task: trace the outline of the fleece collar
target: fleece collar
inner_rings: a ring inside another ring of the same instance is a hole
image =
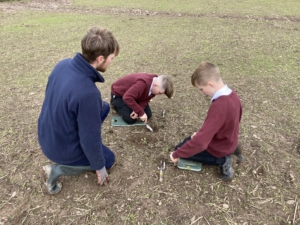
[[[93,82],[104,82],[105,80],[100,73],[85,60],[80,53],[76,53],[75,57],[72,60],[72,65],[82,74],[83,74],[93,80]]]

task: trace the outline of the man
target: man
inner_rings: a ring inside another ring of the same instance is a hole
[[[95,84],[97,82],[104,82],[104,79],[98,71],[105,72],[115,57],[119,52],[119,44],[109,30],[96,26],[91,28],[81,41],[82,53],[77,53],[73,59],[64,59],[56,65],[49,77],[46,89],[45,98],[38,121],[38,137],[42,150],[46,157],[56,163],[51,165],[47,165],[43,167],[44,173],[46,177],[46,183],[47,189],[50,194],[57,194],[61,189],[62,185],[56,181],[62,175],[76,175],[89,170],[96,170],[99,185],[106,184],[107,175],[106,168],[110,168],[113,166],[115,159],[114,153],[102,143],[101,134],[101,126],[104,120],[107,116],[110,110],[109,103],[102,101],[100,92]]]

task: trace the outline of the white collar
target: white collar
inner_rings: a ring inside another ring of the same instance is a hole
[[[152,89],[154,81],[156,78],[157,77],[154,77],[151,85],[150,88],[148,95],[149,97],[152,93]]]
[[[215,100],[221,96],[226,96],[231,94],[232,92],[232,91],[226,84],[225,86],[218,90],[213,96],[211,100],[211,103],[214,99]]]

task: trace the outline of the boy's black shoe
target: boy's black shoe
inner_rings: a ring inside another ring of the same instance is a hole
[[[226,160],[224,164],[220,166],[221,172],[222,173],[221,178],[224,181],[229,181],[233,178],[235,171],[234,169],[236,164],[236,156],[233,154],[230,155],[225,157]]]
[[[243,149],[242,147],[239,143],[235,151],[234,150],[234,154],[237,158],[236,163],[238,164],[242,162],[243,160],[243,155],[242,157]]]

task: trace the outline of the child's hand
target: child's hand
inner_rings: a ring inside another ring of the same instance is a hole
[[[138,114],[133,111],[130,115],[131,118],[133,119],[137,119],[138,118]]]
[[[139,118],[146,124],[148,119],[147,115],[145,112],[144,115]]]
[[[170,154],[170,158],[173,163],[176,163],[178,160],[178,158],[174,159],[172,155],[173,153],[172,151]]]
[[[195,135],[196,137],[197,132],[195,132],[191,135],[191,140]]]

